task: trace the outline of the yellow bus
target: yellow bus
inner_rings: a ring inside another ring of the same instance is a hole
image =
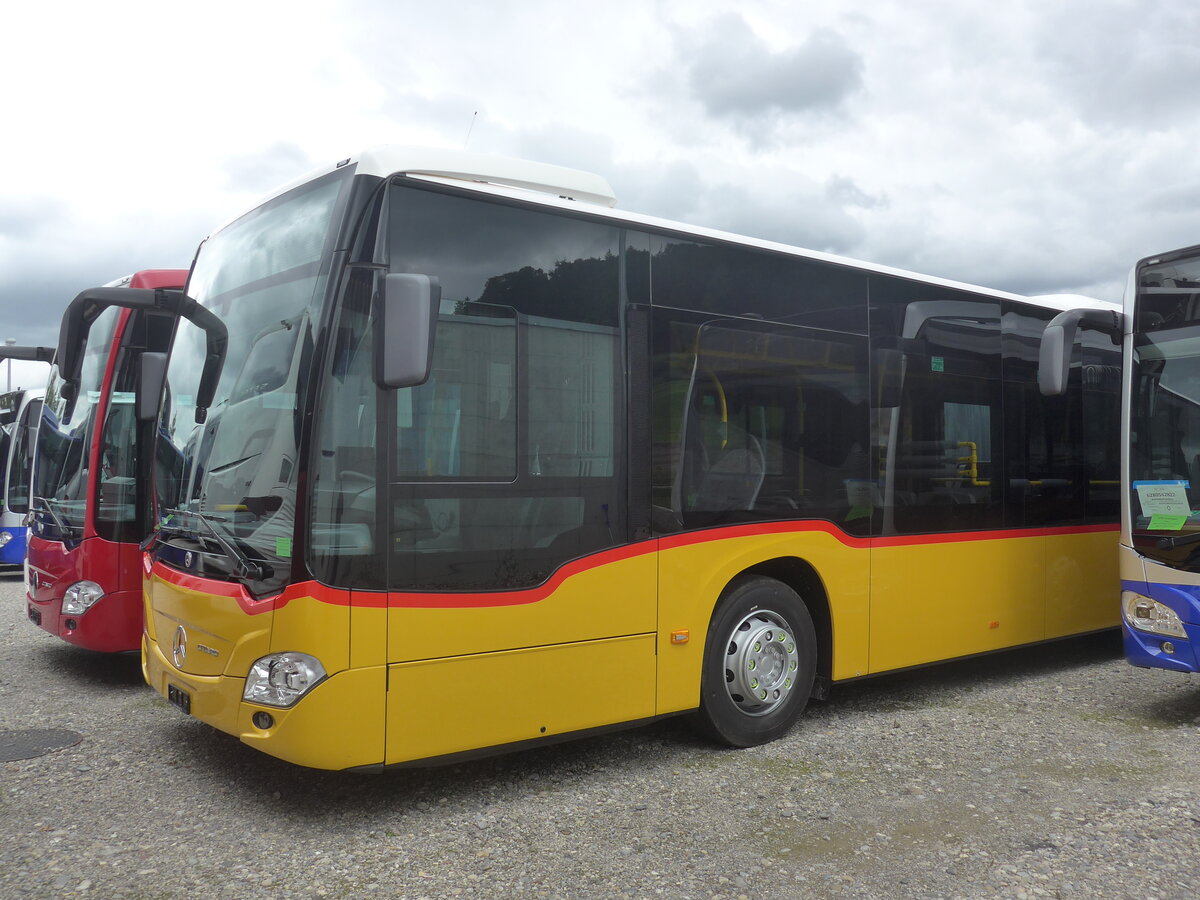
[[[215,394],[198,404],[196,387],[209,354],[204,331],[182,320],[171,352],[157,430],[159,525],[146,559],[144,670],[148,683],[184,711],[262,751],[305,766],[338,770],[457,760],[689,713],[718,742],[745,747],[778,738],[836,682],[1115,626],[1119,353],[1106,336],[1081,331],[1069,391],[1044,399],[1035,378],[1040,330],[1058,311],[1087,304],[1078,297],[1033,299],[617,210],[604,178],[536,163],[433,150],[381,147],[301,179],[214,233],[198,249],[186,294],[225,323],[230,339]]]

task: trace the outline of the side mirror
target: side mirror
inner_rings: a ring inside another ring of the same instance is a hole
[[[390,273],[385,275],[375,308],[374,339],[374,380],[383,390],[421,385],[428,379],[431,369],[434,337],[441,296],[440,284],[436,278],[424,275]]]
[[[1121,312],[1085,308],[1068,310],[1059,314],[1047,324],[1044,330],[1039,351],[1038,384],[1043,396],[1061,396],[1066,392],[1069,376],[1071,353],[1078,328],[1082,325],[1108,334],[1115,344],[1120,344],[1122,337],[1124,318]]]
[[[168,357],[166,353],[146,351],[140,354],[136,402],[136,414],[138,422],[152,422],[158,417],[160,400],[166,380]]]

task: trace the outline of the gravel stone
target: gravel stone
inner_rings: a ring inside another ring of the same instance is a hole
[[[0,763],[0,897],[213,898],[511,898],[883,898],[935,898],[939,900],[1149,898],[1194,900],[1200,889],[1200,679],[1126,665],[1115,632],[836,686],[829,701],[813,704],[793,732],[771,745],[737,751],[712,746],[678,718],[635,730],[442,768],[389,771],[380,775],[316,772],[275,760],[180,714],[143,684],[137,655],[94,655],[52,638],[26,621],[20,574],[0,574],[0,732],[64,728],[84,735],[81,743],[32,759]]]

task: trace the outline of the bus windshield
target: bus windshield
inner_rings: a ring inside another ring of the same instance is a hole
[[[1200,264],[1194,262],[1171,265],[1167,271],[1143,270],[1139,275],[1137,320],[1138,330],[1133,350],[1130,446],[1131,531],[1136,548],[1147,557],[1180,568],[1200,572]]]
[[[104,311],[90,328],[76,400],[71,404],[60,392],[62,382],[56,369],[47,387],[42,423],[39,430],[38,465],[35,472],[34,499],[36,511],[47,513],[41,525],[45,536],[51,530],[64,532],[56,536],[62,539],[81,536],[85,522],[91,445],[110,347],[121,311],[114,307]],[[109,477],[133,481],[134,471],[118,471],[130,454],[117,454],[101,464],[107,466]]]
[[[181,321],[172,352],[160,425],[156,478],[160,538],[200,547],[196,568],[209,575],[229,577],[250,572],[258,590],[278,588],[289,567],[294,518],[298,444],[302,412],[298,398],[303,396],[323,282],[321,267],[335,206],[345,177],[323,179],[270,202],[225,227],[201,247],[188,286],[188,294],[221,318],[228,328],[229,346],[216,393],[204,423],[196,423],[196,391],[205,359],[205,332],[186,321]]]

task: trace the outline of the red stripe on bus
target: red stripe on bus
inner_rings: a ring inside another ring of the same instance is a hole
[[[546,582],[535,587],[512,591],[466,592],[399,592],[355,591],[333,588],[311,581],[288,585],[281,594],[255,599],[239,584],[201,578],[155,563],[151,571],[159,579],[185,589],[234,599],[247,614],[253,615],[281,608],[295,598],[312,597],[319,602],[363,608],[417,608],[436,609],[483,608],[526,605],[542,601],[552,594],[568,579],[587,571],[654,552],[744,537],[822,532],[852,549],[886,548],[1115,532],[1119,530],[1118,524],[1108,524],[914,535],[869,538],[848,535],[832,523],[817,519],[796,522],[751,523],[672,535],[606,550],[571,561],[558,568]]]

